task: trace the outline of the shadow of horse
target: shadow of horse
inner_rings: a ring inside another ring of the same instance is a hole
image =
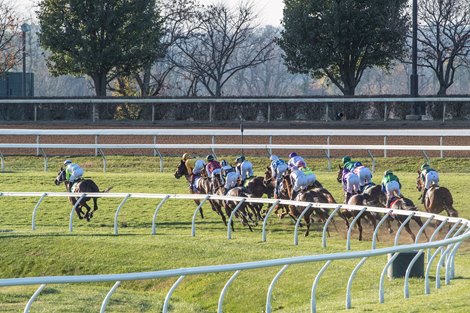
[[[93,213],[98,210],[97,197],[85,197],[81,199],[81,201],[79,197],[70,197],[68,198],[73,207],[75,206],[78,200],[80,200],[79,204],[75,208],[75,210],[80,220],[85,217],[88,223],[93,216]],[[75,193],[88,193],[92,192],[94,193],[99,192],[99,188],[92,179],[84,179],[77,182],[73,191]],[[66,174],[65,169],[61,168],[54,182],[57,186],[64,182],[66,186],[67,191],[69,191],[67,187]],[[93,198],[93,211],[91,208],[86,202]],[[112,189],[112,186],[100,192],[102,193],[105,193]],[[82,209],[84,207],[87,209],[85,214]]]
[[[430,213],[437,214],[445,210],[450,217],[458,217],[458,212],[453,206],[453,199],[452,195],[448,189],[437,185],[433,184],[426,193],[424,201],[424,207],[426,211]],[[419,171],[416,183],[416,189],[421,193],[424,187],[424,183],[422,180]]]

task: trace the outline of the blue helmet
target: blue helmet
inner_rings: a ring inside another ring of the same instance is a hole
[[[289,155],[289,158],[293,158],[294,157],[299,155],[295,152],[291,152]]]
[[[66,165],[73,163],[72,162],[72,161],[68,159],[66,160],[65,160],[63,164]]]

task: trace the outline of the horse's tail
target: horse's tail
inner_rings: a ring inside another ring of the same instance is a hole
[[[100,192],[102,193],[106,193],[110,191],[113,187],[114,186],[111,186],[106,189]]]

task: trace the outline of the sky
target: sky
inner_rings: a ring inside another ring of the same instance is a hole
[[[254,4],[255,10],[258,13],[260,24],[265,25],[270,25],[279,26],[282,17],[282,13],[284,5],[283,0],[251,0]],[[14,5],[19,13],[26,18],[32,15],[34,16],[35,12],[34,4],[40,0],[13,0]],[[201,3],[206,4],[215,2],[219,2],[226,3],[232,6],[235,6],[240,3],[240,0],[200,0]]]

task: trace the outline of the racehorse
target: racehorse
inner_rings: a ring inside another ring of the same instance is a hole
[[[213,189],[212,186],[211,179],[207,177],[200,177],[194,180],[194,186],[190,186],[190,192],[193,194],[212,194]],[[174,175],[175,179],[179,179],[184,175],[188,183],[191,183],[191,177],[193,174],[188,172],[185,162],[181,160]],[[209,202],[213,211],[220,215],[225,225],[227,225],[226,218],[221,209],[214,201],[209,199]],[[202,219],[204,217],[202,207],[199,210]],[[195,198],[195,204],[200,205],[201,201]]]
[[[447,212],[448,216],[453,217],[457,217],[458,213],[453,206],[453,199],[452,195],[448,189],[444,187],[438,186],[434,184],[427,190],[424,201],[424,207],[427,212],[435,214],[438,214],[444,210]],[[424,187],[424,183],[421,178],[420,172],[418,172],[418,176],[416,182],[416,189],[421,193]]]
[[[297,194],[294,200],[296,201],[320,203],[329,203],[327,198],[322,192],[314,190],[301,191]],[[304,218],[307,228],[305,236],[308,236],[311,223],[314,215],[318,216],[321,222],[325,223],[329,216],[326,210],[321,208],[309,208],[307,212],[305,213]],[[287,199],[291,199],[292,195],[292,187],[289,175],[284,175],[283,178],[282,185],[283,193],[287,193]],[[300,206],[288,205],[288,213],[295,221],[301,215],[305,207]],[[329,230],[328,233],[329,236]]]
[[[368,194],[356,194],[351,196],[348,201],[347,205],[357,205],[355,206],[369,205],[371,199]],[[363,229],[361,222],[361,219],[368,219],[372,223],[374,231],[376,227],[376,219],[372,213],[366,210],[356,222],[359,232],[359,241],[362,241],[363,235],[362,237]],[[341,210],[341,217],[345,220],[348,230],[350,226],[349,220],[352,218],[355,218],[360,211],[344,209],[345,210]]]
[[[75,208],[75,210],[80,220],[85,217],[88,223],[93,216],[93,213],[98,210],[97,197],[85,197],[80,200],[79,204]],[[77,193],[82,193],[99,192],[99,188],[92,179],[83,179],[75,183],[74,187],[72,192]],[[54,181],[57,186],[64,182],[66,186],[67,191],[71,191],[68,189],[66,177],[66,171],[61,167],[60,171]],[[73,206],[75,206],[80,197],[69,197],[69,200]],[[86,202],[93,198],[93,211],[91,208]],[[101,192],[105,193],[112,189],[112,186]],[[85,214],[82,209],[84,207],[87,209]]]
[[[339,169],[337,175],[337,181],[343,185],[345,185],[344,191],[345,195],[345,198],[344,203],[348,203],[350,197],[354,194],[360,193],[360,189],[359,178],[355,173],[351,172],[349,172],[343,175],[343,167],[340,165],[338,165]]]
[[[235,218],[236,217],[240,218],[242,225],[247,226],[251,232],[253,231],[248,220],[250,218],[248,213],[246,209],[248,207],[247,203],[242,203],[235,214]],[[234,187],[227,192],[226,196],[241,197],[248,197],[244,192],[242,187]],[[239,203],[239,202],[228,200],[224,202],[224,206],[227,216],[230,216],[233,211]],[[234,231],[233,220],[231,226]],[[225,188],[221,188],[218,190],[222,190]]]
[[[391,203],[390,208],[393,210],[401,210],[414,211],[418,211],[417,207],[414,205],[413,201],[404,197],[399,198],[395,198]],[[406,220],[407,216],[401,215],[395,214],[397,215],[393,215],[394,219],[401,225]],[[409,233],[411,237],[413,242],[414,242],[416,238],[413,232],[411,231],[409,223],[404,225],[405,230]],[[420,217],[415,216],[411,218],[422,228],[423,224]],[[425,236],[429,241],[429,239],[424,229],[423,232]]]
[[[264,184],[264,177],[258,176],[248,180],[245,184],[245,186],[243,191],[248,197],[253,198],[261,198],[265,193],[269,199],[274,195],[274,187],[269,186]],[[261,212],[263,204],[261,203],[253,203],[249,205],[249,208],[253,210],[258,220],[262,220]]]

